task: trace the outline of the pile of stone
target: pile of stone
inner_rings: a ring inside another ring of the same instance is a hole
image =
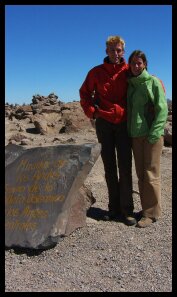
[[[90,121],[86,117],[84,114],[79,102],[68,103],[64,104],[60,99],[58,102],[58,97],[54,93],[50,93],[48,97],[37,95],[33,97],[31,107],[33,111],[33,115],[32,121],[38,133],[43,134],[65,133],[76,132],[85,128],[91,127]]]
[[[30,105],[32,109],[33,115],[31,119],[36,129],[37,133],[39,133],[43,135],[46,134],[59,132],[59,130],[63,127],[63,123],[61,117],[61,107],[63,104],[61,100],[58,100],[58,96],[53,93],[51,93],[47,96],[42,96],[38,94],[33,96],[32,101]]]
[[[12,104],[6,103],[5,106],[5,117],[9,117],[10,114],[14,108],[14,105]]]
[[[14,120],[12,119],[15,118],[19,120],[26,119],[26,118],[30,118],[33,113],[32,109],[30,105],[25,105],[21,106],[16,104],[16,105],[11,104],[10,106],[8,103],[5,106],[5,116],[9,118],[10,120]]]
[[[92,128],[90,121],[85,115],[80,105],[79,101],[71,102],[65,104],[53,93],[51,93],[47,96],[43,96],[38,94],[33,96],[31,105],[26,105],[20,106],[16,104],[15,106],[7,104],[5,110],[5,115],[11,120],[15,119],[22,120],[29,118],[30,123],[33,123],[35,127],[35,132],[43,135],[50,134],[77,132],[85,129]]]
[[[19,120],[27,118],[31,118],[31,116],[37,114],[41,114],[45,112],[49,113],[51,112],[60,113],[61,111],[61,107],[63,103],[59,100],[58,102],[58,96],[53,93],[51,93],[47,96],[42,96],[38,94],[33,96],[31,105],[25,105],[19,106],[21,105],[15,104],[16,105],[6,103],[5,108],[5,116],[9,118],[11,120],[13,120],[13,116],[14,117]]]
[[[33,114],[37,114],[36,113],[40,114],[44,112],[49,112],[47,113],[53,112],[60,113],[62,104],[63,104],[62,101],[58,100],[58,96],[53,93],[51,93],[47,96],[42,96],[38,94],[33,96],[32,101],[32,103],[30,104],[33,111]]]

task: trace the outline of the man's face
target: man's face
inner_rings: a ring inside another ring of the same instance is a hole
[[[114,43],[116,44],[112,44],[107,47],[106,52],[109,57],[110,63],[118,64],[120,63],[120,59],[122,58],[124,54],[124,50],[121,43]]]

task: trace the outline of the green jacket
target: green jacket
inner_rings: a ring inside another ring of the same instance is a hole
[[[136,137],[147,136],[149,142],[153,144],[164,134],[164,128],[167,118],[168,112],[167,101],[165,97],[165,93],[163,89],[162,85],[159,79],[151,75],[144,69],[143,72],[137,77],[132,77],[128,79],[129,85],[128,84],[127,103],[127,117],[128,132],[130,137]]]

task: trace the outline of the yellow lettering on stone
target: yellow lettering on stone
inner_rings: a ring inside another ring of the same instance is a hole
[[[57,195],[34,195],[28,196],[26,202],[29,203],[48,203],[60,201],[60,202],[64,200],[64,195],[59,195],[55,194]]]
[[[46,192],[50,192],[54,190],[54,184],[48,183],[47,183],[44,188],[44,189]]]
[[[38,170],[39,171],[36,171],[32,177],[33,180],[38,181],[44,179],[42,180],[46,180],[48,181],[50,179],[58,179],[60,176],[59,172],[54,171],[51,169],[52,170],[43,172]]]
[[[57,160],[55,166],[58,167],[63,167],[65,165],[66,161],[67,160]]]
[[[24,175],[20,174],[22,175],[17,175],[16,178],[16,182],[23,183],[24,182],[28,182],[29,180],[28,176],[27,176],[23,174]]]
[[[5,213],[7,217],[14,217],[19,215],[19,209],[17,208],[10,208],[6,210]]]
[[[50,164],[50,162],[48,161],[43,161],[43,160],[35,162],[28,162],[30,161],[26,159],[22,159],[20,162],[19,166],[17,167],[17,171],[21,170],[25,171],[36,170],[41,170],[48,169]]]
[[[30,193],[39,192],[40,189],[39,184],[33,184],[30,186],[28,186],[28,190]]]
[[[6,192],[11,193],[15,193],[24,192],[25,190],[25,186],[19,186],[21,185],[17,186],[11,186],[7,184],[6,183],[5,190]]]
[[[8,194],[7,193],[5,200],[5,204],[18,204],[25,203],[25,197],[18,196],[14,196],[14,194],[12,193]]]
[[[28,222],[12,221],[6,221],[5,224],[5,228],[11,230],[24,230],[28,231],[33,230],[37,228],[37,223],[35,222]]]
[[[41,209],[37,208],[38,209],[32,209],[28,206],[24,208],[21,214],[21,215],[25,217],[36,218],[47,218],[48,214],[48,211],[46,210]]]

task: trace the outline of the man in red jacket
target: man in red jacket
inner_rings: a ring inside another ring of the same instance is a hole
[[[125,43],[121,37],[117,36],[110,36],[106,42],[106,51],[107,55],[103,64],[97,66],[91,69],[88,73],[85,80],[80,89],[80,103],[86,115],[91,119],[96,119],[95,124],[97,137],[102,146],[101,154],[104,166],[106,183],[108,188],[109,200],[108,206],[109,212],[104,218],[105,220],[123,219],[124,223],[130,226],[136,224],[136,220],[133,214],[132,181],[132,160],[131,141],[127,133],[126,111],[127,77],[128,66],[123,58]]]

